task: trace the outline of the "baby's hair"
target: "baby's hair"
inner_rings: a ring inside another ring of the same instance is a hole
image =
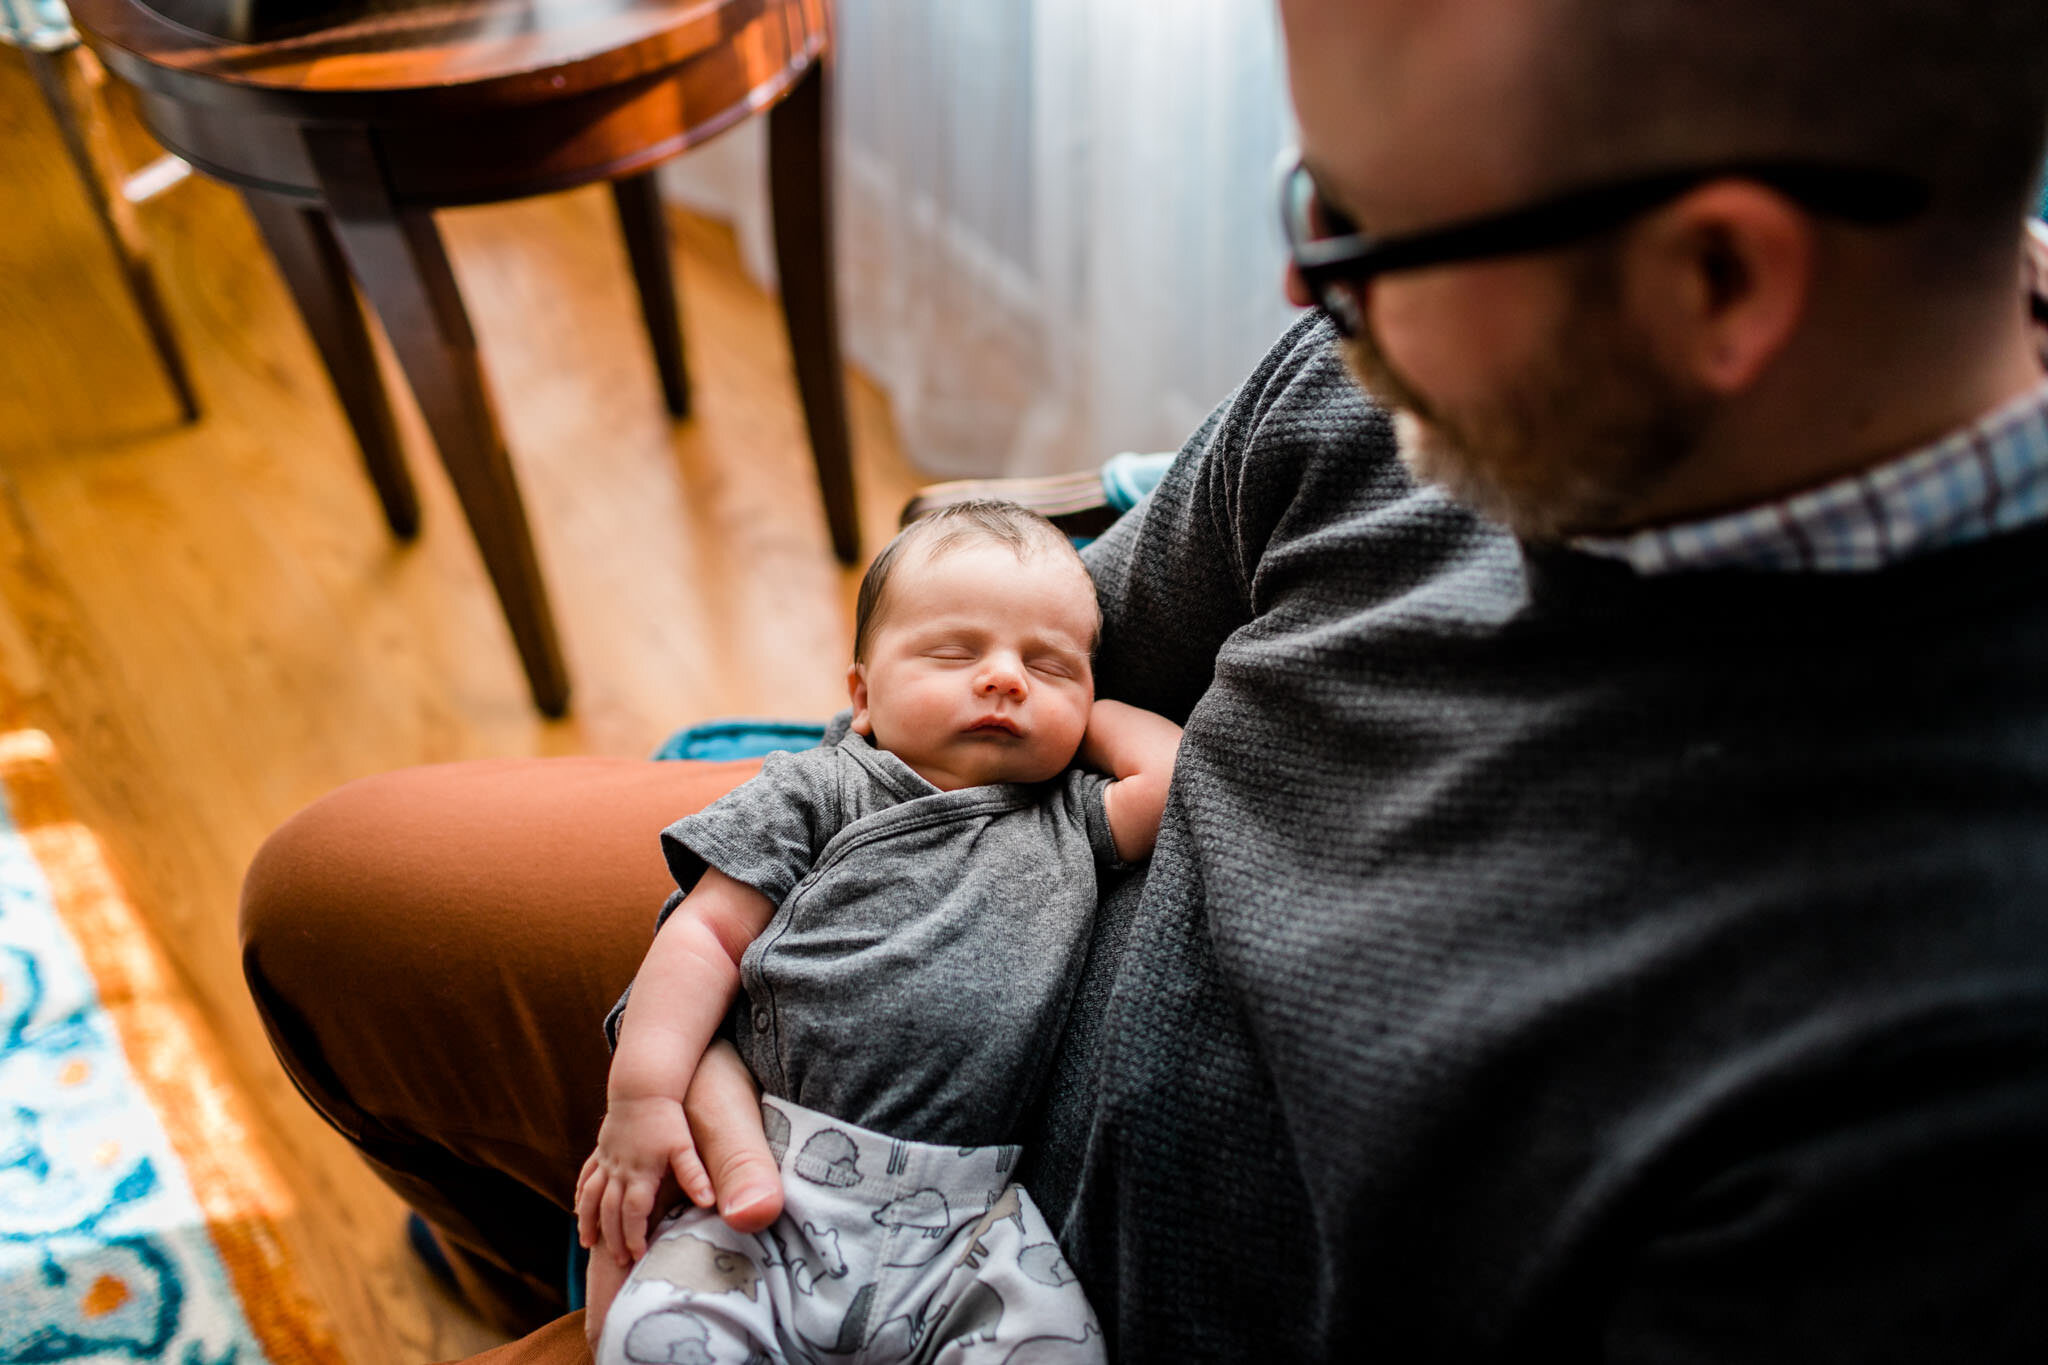
[[[873,634],[880,626],[887,587],[906,550],[921,547],[929,560],[969,543],[997,543],[1011,550],[1021,562],[1036,551],[1044,550],[1069,556],[1086,572],[1069,539],[1046,517],[1019,504],[997,499],[975,499],[939,508],[903,529],[875,556],[862,581],[857,598],[854,661],[865,662]]]

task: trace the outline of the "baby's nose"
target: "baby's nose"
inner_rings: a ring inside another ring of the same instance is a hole
[[[982,696],[995,696],[1000,695],[1021,698],[1025,693],[1025,680],[1022,668],[1006,661],[994,660],[987,665],[978,680],[977,689]]]

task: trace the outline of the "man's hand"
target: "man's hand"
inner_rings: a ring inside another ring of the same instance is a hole
[[[665,1178],[672,1173],[684,1193],[700,1206],[710,1204],[713,1187],[697,1154],[682,1104],[660,1096],[614,1100],[604,1119],[597,1145],[579,1176],[576,1197],[579,1242],[586,1247],[602,1247],[620,1267],[629,1266],[646,1252],[648,1231]]]
[[[592,1358],[596,1357],[605,1322],[611,1306],[626,1278],[626,1272],[609,1255],[593,1254],[588,1263],[585,1293],[585,1329],[586,1339]]]
[[[726,1223],[739,1232],[758,1232],[773,1222],[782,1212],[783,1196],[780,1172],[766,1142],[755,1083],[733,1046],[722,1038],[708,1049],[692,1077],[685,1104],[689,1125],[698,1142],[700,1161],[716,1191],[716,1207]],[[709,1198],[696,1200],[703,1205],[711,1205]]]

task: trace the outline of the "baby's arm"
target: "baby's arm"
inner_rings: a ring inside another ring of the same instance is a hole
[[[763,893],[709,868],[661,928],[636,978],[609,1074],[607,1111],[595,1149],[579,1178],[576,1199],[579,1237],[584,1246],[602,1245],[622,1267],[645,1252],[647,1229],[664,1174],[672,1170],[686,1195],[700,1204],[712,1203],[712,1189],[692,1141],[682,1104],[694,1073],[737,991],[740,954],[767,924],[775,907]]]
[[[1084,764],[1106,772],[1116,779],[1104,791],[1105,813],[1119,857],[1130,863],[1148,857],[1154,847],[1183,729],[1160,715],[1113,700],[1097,700],[1093,705],[1079,756]]]

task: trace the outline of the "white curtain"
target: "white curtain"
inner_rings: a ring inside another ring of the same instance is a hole
[[[847,356],[887,389],[907,453],[933,476],[1019,475],[1089,468],[1121,449],[1172,449],[1243,376],[1293,315],[1280,293],[1282,248],[1271,199],[1274,157],[1290,136],[1275,18],[1268,0],[839,0],[837,69],[838,273]],[[669,193],[736,221],[750,268],[767,280],[772,272],[759,119],[667,171]]]

